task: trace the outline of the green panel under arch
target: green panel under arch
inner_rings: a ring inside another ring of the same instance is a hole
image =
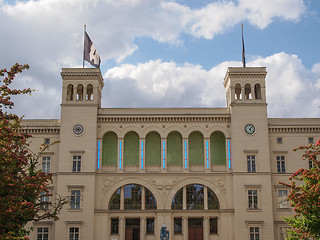
[[[211,157],[210,157],[212,166],[213,165],[226,165],[226,149],[225,136],[222,132],[218,131],[216,131],[212,133],[210,137],[210,151]]]
[[[161,166],[161,139],[160,135],[156,132],[151,132],[147,134],[145,144],[145,156],[146,166]]]
[[[123,160],[124,162],[124,166],[139,166],[139,137],[137,133],[132,131],[126,134],[124,138],[124,156]]]
[[[169,134],[167,138],[167,165],[170,166],[183,166],[182,157],[182,137],[180,133],[175,131],[170,133]]]
[[[189,164],[192,165],[204,165],[204,147],[203,136],[201,132],[195,131],[196,132],[192,132],[189,136]]]
[[[118,138],[115,132],[107,132],[103,137],[103,141],[102,148],[103,146],[102,153],[102,165],[111,166],[117,166],[117,162],[118,142]]]

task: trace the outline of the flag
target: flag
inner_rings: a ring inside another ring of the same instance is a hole
[[[99,55],[90,38],[86,32],[85,31],[84,48],[84,60],[88,61],[91,65],[99,69],[101,60]]]

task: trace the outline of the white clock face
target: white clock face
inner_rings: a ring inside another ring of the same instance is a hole
[[[83,133],[83,129],[82,125],[77,124],[77,125],[74,126],[73,129],[74,134],[79,135],[81,135]]]
[[[247,124],[244,129],[246,133],[251,135],[252,134],[255,132],[255,128],[254,125],[250,124]]]

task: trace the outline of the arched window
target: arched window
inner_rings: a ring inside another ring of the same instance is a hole
[[[216,131],[212,133],[210,137],[210,153],[211,165],[226,165],[226,149],[225,136],[222,132],[218,131]]]
[[[123,209],[127,210],[131,210],[148,209],[148,210],[157,209],[157,205],[156,200],[154,196],[149,189],[137,184],[129,184],[121,187],[115,191],[110,199],[109,204],[109,210],[117,210],[121,209],[121,200],[120,202],[122,192],[121,189],[123,189],[123,191],[124,197],[123,195],[124,202]],[[142,201],[143,195],[145,195],[145,201]],[[145,206],[141,206],[144,202]]]
[[[199,184],[191,184],[184,187],[186,188],[183,187],[177,191],[177,192],[173,198],[171,206],[172,211],[173,210],[181,210],[183,209],[183,205],[184,199],[185,198],[186,205],[186,209],[189,210],[205,210],[204,208],[205,204],[204,203],[206,202],[209,210],[216,210],[220,208],[218,199],[215,193],[209,188],[203,185]],[[207,191],[207,195],[205,195],[205,191]]]
[[[178,209],[182,210],[183,208],[183,188],[181,188],[175,195],[173,198],[171,208],[173,210],[180,210]]]
[[[88,84],[86,88],[86,100],[91,100],[89,101],[93,100],[93,85],[92,84]]]
[[[176,131],[172,132],[170,132],[167,138],[167,165],[170,166],[182,166],[183,162],[182,161],[182,137],[180,133]]]
[[[67,87],[67,100],[73,100],[73,84],[69,84]]]
[[[248,82],[246,85],[245,83],[245,99],[252,99],[251,90],[251,86]]]
[[[258,84],[255,84],[254,88],[255,94],[255,99],[261,99],[261,88],[260,84],[256,83]]]
[[[124,138],[124,166],[139,166],[139,137],[137,133],[133,131],[131,131],[126,134]]]
[[[208,188],[208,208],[209,210],[218,209],[220,208],[218,199],[216,195],[212,190]]]
[[[204,209],[204,194],[203,185],[195,184],[190,184],[192,185],[187,185],[186,190],[187,208],[189,210]]]
[[[116,190],[112,196],[109,202],[109,209],[111,210],[115,209],[119,210],[120,208],[120,192],[121,194],[120,188]]]
[[[238,82],[235,86],[235,99],[239,100],[240,98],[241,100],[241,86]]]
[[[77,100],[79,101],[83,100],[83,85],[82,84],[78,84],[77,87]]]
[[[146,142],[145,144],[146,148],[145,152],[146,166],[161,166],[161,139],[160,135],[156,132],[153,131],[153,132],[148,133],[146,137]]]
[[[102,152],[102,165],[113,166],[117,166],[118,144],[118,138],[115,132],[107,132],[105,135],[104,133],[102,147],[103,147]]]
[[[124,188],[124,209],[141,209],[141,195],[142,189],[141,185],[131,184],[129,185],[125,185]]]
[[[189,135],[189,162],[190,166],[196,166],[194,165],[203,166],[204,164],[204,145],[203,136],[201,132],[195,131]]]

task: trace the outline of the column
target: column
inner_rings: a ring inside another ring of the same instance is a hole
[[[145,198],[146,200],[145,193],[145,187],[142,187],[141,198],[142,198],[141,201],[141,210],[145,210]]]
[[[124,187],[123,185],[120,189],[120,210],[124,210]]]
[[[203,239],[205,240],[209,240],[210,229],[209,222],[209,217],[204,217],[203,220]]]
[[[187,209],[187,205],[186,192],[186,186],[184,186],[183,188],[183,192],[182,195],[183,193],[182,199],[183,197],[183,210],[186,210]]]
[[[119,240],[125,240],[125,219],[124,217],[120,217],[119,220]]]
[[[204,210],[208,210],[208,190],[206,186],[204,186]]]
[[[146,217],[140,217],[140,240],[145,240],[146,234]]]
[[[182,226],[183,240],[188,240],[188,217],[182,217]]]

